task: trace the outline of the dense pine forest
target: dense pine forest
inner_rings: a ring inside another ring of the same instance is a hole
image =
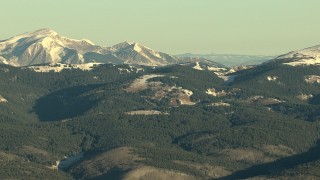
[[[151,67],[107,64],[99,66],[90,71],[75,69],[44,73],[35,72],[28,68],[17,68],[0,64],[0,96],[6,101],[0,102],[0,119],[1,125],[0,142],[0,175],[6,179],[13,179],[21,177],[40,179],[84,179],[97,178],[123,179],[130,170],[146,167],[181,173],[192,179],[227,179],[261,177],[268,178],[319,178],[320,156],[316,153],[319,147],[318,141],[320,137],[319,83],[306,83],[305,77],[312,75],[320,75],[318,66],[298,67],[287,66],[273,61],[257,67],[229,74],[226,76],[236,76],[234,82],[226,83],[212,71],[193,69],[194,64],[173,65],[155,68]],[[66,168],[52,171],[52,166],[59,160],[82,153],[84,157]],[[145,81],[145,87],[130,91],[134,81],[146,75],[158,75]],[[127,112],[148,111],[159,112],[158,114],[131,114]],[[210,88],[221,94],[213,95],[205,92]],[[125,156],[126,160],[112,159],[111,156],[118,157]],[[301,95],[313,95],[306,99],[297,98]],[[273,80],[268,80],[269,76],[278,77]],[[123,156],[124,151],[130,152]]]

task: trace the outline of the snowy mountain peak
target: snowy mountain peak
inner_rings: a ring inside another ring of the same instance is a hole
[[[143,51],[147,51],[151,53],[159,58],[161,58],[159,53],[158,52],[136,42],[130,42],[127,41],[120,43],[112,47],[118,50],[122,50],[127,49],[135,51],[139,53]]]
[[[95,45],[93,42],[87,39],[83,39],[80,41],[83,41],[89,44],[94,45]]]
[[[138,43],[132,42],[125,41],[125,42],[120,43],[113,46],[112,47],[116,49],[122,49],[130,47],[133,47],[135,43],[136,44]]]
[[[48,28],[43,28],[45,29],[40,29],[33,32],[28,33],[28,34],[33,35],[57,35],[58,33],[53,30]]]
[[[0,42],[0,56],[2,57],[0,62],[5,63],[16,66],[25,66],[37,64],[50,63],[70,63],[75,64],[84,62],[84,54],[88,52],[95,52],[102,51],[102,47],[94,45],[91,41],[87,40],[77,40],[64,37],[60,35],[52,29],[41,29],[36,31],[32,32],[25,33]],[[104,51],[109,51],[106,47]]]
[[[51,63],[74,64],[81,64],[91,62],[124,64],[136,64],[150,66],[158,66],[179,63],[180,59],[165,53],[156,51],[135,42],[123,42],[111,47],[98,46],[89,40],[85,39],[80,40],[72,39],[63,36],[51,29],[45,28],[47,29],[42,29],[32,32],[25,33],[0,42],[0,63],[16,66],[26,66]]]
[[[124,63],[133,64],[138,64],[152,66],[166,65],[167,64],[177,63],[179,60],[176,58],[167,54],[160,52],[158,52],[138,43],[134,42],[129,42],[125,41],[125,42],[120,43],[112,47],[114,50],[117,57],[124,60],[126,62]]]

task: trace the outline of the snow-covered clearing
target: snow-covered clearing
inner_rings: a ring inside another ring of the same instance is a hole
[[[136,110],[138,111],[132,111],[124,113],[127,115],[169,115],[169,113],[159,111],[153,110]]]

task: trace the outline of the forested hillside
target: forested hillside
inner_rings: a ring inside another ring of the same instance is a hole
[[[146,178],[149,171],[154,176],[193,179],[227,179],[261,177],[274,177],[291,178],[318,177],[319,157],[315,151],[318,147],[317,143],[320,137],[319,108],[319,82],[307,79],[320,75],[318,66],[294,67],[272,62],[254,68],[228,74],[203,68],[194,68],[198,65],[194,63],[156,67],[105,64],[88,71],[73,69],[47,73],[35,72],[31,69],[0,65],[0,120],[1,124],[0,149],[0,174],[7,179],[23,177],[41,179],[120,179],[134,177]],[[56,162],[70,156],[79,155],[82,151],[85,155],[78,161],[67,166],[60,166],[58,170],[52,170]],[[235,77],[233,82],[224,82],[225,77]]]

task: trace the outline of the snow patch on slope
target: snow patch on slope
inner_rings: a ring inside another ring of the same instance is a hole
[[[226,68],[212,67],[208,67],[206,68],[210,71],[226,71],[227,69]]]
[[[306,65],[304,66],[316,65],[320,65],[320,57],[315,59],[314,58],[304,59],[296,61],[285,63],[282,64],[293,66],[301,66]]]
[[[205,70],[200,66],[199,62],[196,62],[196,64],[193,68],[193,69],[200,70]]]
[[[159,111],[155,110],[136,110],[138,111],[132,111],[124,113],[127,115],[169,115],[169,113]]]
[[[61,72],[62,70],[69,69],[79,69],[85,71],[89,71],[100,65],[102,63],[94,63],[76,64],[70,64],[55,63],[47,65],[39,66],[28,66],[29,69],[31,69],[36,72]]]
[[[9,62],[4,58],[0,56],[0,63],[7,64],[9,64]]]
[[[225,83],[228,84],[234,82],[236,77],[238,76],[236,75],[225,76],[223,75],[219,75],[218,77],[224,80]]]
[[[307,101],[312,98],[315,97],[311,94],[307,94],[301,93],[301,94],[297,96],[297,100],[298,99],[302,101]]]
[[[267,79],[269,81],[275,81],[280,77],[276,76],[268,76]]]
[[[207,89],[206,94],[211,95],[215,97],[219,97],[226,96],[228,93],[223,90],[221,91],[216,91],[216,89],[212,88],[211,89]]]
[[[164,77],[164,75],[161,75],[153,74],[151,75],[145,75],[133,81],[133,83],[125,90],[128,92],[138,92],[144,90],[148,88],[148,80],[153,78],[160,77]]]
[[[7,100],[3,97],[0,95],[0,103],[7,103],[9,101]]]
[[[118,69],[121,74],[124,73],[133,73],[131,72],[136,73],[143,72],[144,70],[144,68],[135,67],[130,65],[129,64],[128,68],[124,67],[122,68],[118,68]]]
[[[305,79],[306,82],[310,84],[315,83],[320,83],[320,76],[316,75],[309,75],[311,76],[306,76]]]
[[[286,101],[282,101],[278,99],[274,98],[267,98],[263,96],[251,96],[253,97],[249,97],[245,102],[251,104],[257,104],[266,105],[264,106],[269,105],[273,105],[283,103]]]
[[[222,102],[218,102],[216,103],[212,103],[208,106],[221,107],[228,107],[232,106],[228,103]]]

